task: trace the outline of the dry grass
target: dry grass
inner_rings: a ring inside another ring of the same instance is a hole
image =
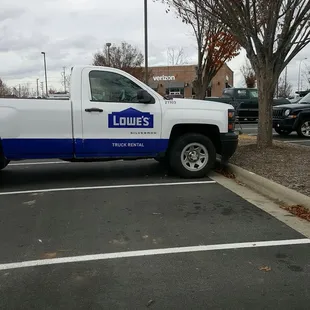
[[[239,140],[242,141],[250,141],[248,140],[255,142],[257,141],[257,137],[255,136],[251,136],[244,134],[240,134],[239,136]]]

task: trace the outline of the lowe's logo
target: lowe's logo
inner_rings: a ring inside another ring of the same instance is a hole
[[[108,115],[108,128],[153,128],[154,126],[154,116],[151,114],[147,112],[144,113],[133,108],[128,108],[128,109],[118,112],[112,112],[112,113]]]

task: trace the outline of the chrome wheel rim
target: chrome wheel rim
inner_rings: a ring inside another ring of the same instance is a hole
[[[209,159],[208,152],[205,146],[199,143],[191,143],[184,147],[181,154],[181,160],[182,164],[187,170],[192,171],[199,171],[203,169],[207,164]]]
[[[310,121],[305,122],[301,127],[301,130],[302,134],[306,137],[310,137]]]

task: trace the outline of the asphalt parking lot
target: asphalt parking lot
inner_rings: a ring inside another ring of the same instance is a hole
[[[310,146],[310,139],[306,139],[302,138],[299,137],[296,132],[294,132],[287,136],[281,136],[274,131],[273,132],[273,139],[275,140],[282,141],[286,143],[290,143],[298,145]],[[256,122],[251,122],[253,123],[246,123],[236,124],[236,129],[237,131],[241,129],[243,133],[254,136],[257,136],[258,126]]]
[[[75,164],[60,162],[16,162],[0,173],[1,188],[0,193],[0,309],[212,309],[308,309],[310,300],[310,240],[285,224],[209,178],[198,180],[182,180],[170,175],[155,161],[147,161]]]

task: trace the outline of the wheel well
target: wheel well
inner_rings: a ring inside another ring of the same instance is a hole
[[[303,112],[305,111],[301,111],[298,113],[298,117],[295,122],[293,126],[295,131],[304,121],[309,121],[310,119],[310,113],[309,111]]]
[[[2,140],[0,136],[0,159],[3,158],[4,158],[4,153],[2,145]]]
[[[199,133],[208,137],[213,143],[216,149],[216,153],[221,153],[220,133],[219,129],[216,125],[202,124],[176,124],[172,129],[169,140],[169,143],[168,152],[170,147],[177,138],[187,133]]]

